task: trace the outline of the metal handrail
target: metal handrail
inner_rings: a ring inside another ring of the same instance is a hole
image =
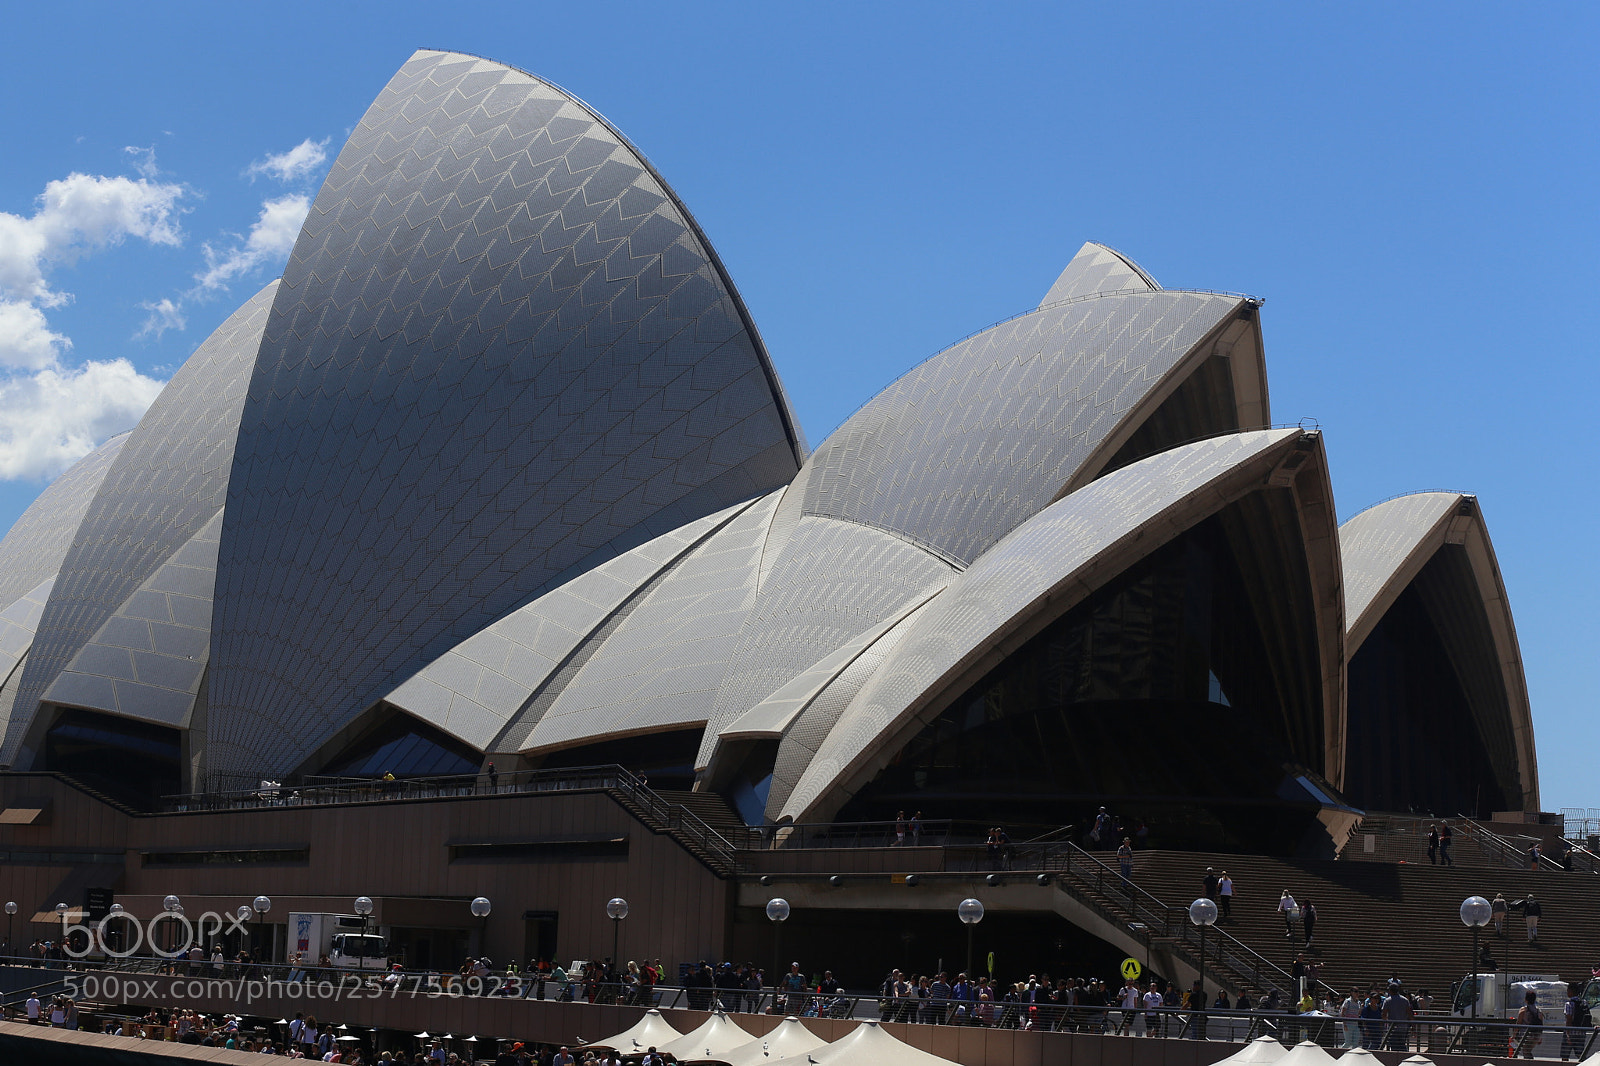
[[[1515,868],[1527,868],[1527,852],[1508,839],[1472,819],[1463,819],[1480,839],[1480,847],[1485,840],[1489,845],[1489,850],[1508,865]],[[1541,847],[1538,868],[1564,872],[1562,867],[1552,859],[1544,854]]]
[[[1170,906],[1136,884],[1122,877],[1120,872],[1071,842],[1063,842],[1055,848],[1064,849],[1069,858],[1067,872],[1072,873],[1071,860],[1075,855],[1080,862],[1087,861],[1096,872],[1096,889],[1103,897],[1112,898],[1105,890],[1105,880],[1108,874],[1120,890],[1134,898],[1141,898],[1151,913],[1148,917],[1138,911],[1137,904],[1129,908],[1136,919],[1148,923],[1150,919],[1158,919],[1165,936],[1183,941],[1187,945],[1198,947],[1199,933],[1189,920],[1186,908]],[[1212,926],[1217,942],[1218,957],[1239,977],[1253,976],[1257,987],[1266,987],[1268,983],[1261,979],[1264,972],[1279,977],[1286,987],[1295,987],[1295,978],[1280,966],[1242,942],[1225,930]],[[1226,950],[1230,945],[1236,954],[1251,963],[1248,967],[1229,960]],[[1333,986],[1319,980],[1316,985],[1332,993],[1337,991]]]

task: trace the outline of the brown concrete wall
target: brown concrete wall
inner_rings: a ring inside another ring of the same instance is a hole
[[[183,1005],[211,1013],[238,1011],[261,1017],[290,1017],[300,1009],[326,1023],[373,1027],[413,1033],[419,1030],[574,1045],[586,1040],[602,1039],[630,1027],[642,1017],[643,1008],[514,1000],[411,996],[315,1002],[289,998],[260,999],[246,1007],[231,998],[187,998],[185,981],[161,982],[157,996],[146,1001],[150,1005]],[[1240,1045],[1220,1041],[1158,1040],[1143,1038],[887,1023],[884,1030],[913,1046],[967,1066],[1209,1066],[1239,1049]],[[803,1024],[830,1042],[847,1035],[859,1022],[808,1018]],[[1437,1066],[1515,1066],[1515,1060],[1466,1056],[1430,1055]],[[688,1032],[708,1019],[704,1012],[668,1009],[661,1013],[678,1032]],[[781,1021],[777,1016],[739,1014],[732,1019],[753,1036],[763,1035]],[[1385,1052],[1377,1056],[1385,1066],[1396,1066],[1404,1056]]]
[[[730,887],[669,837],[655,834],[604,792],[486,796],[420,801],[394,800],[342,807],[298,807],[134,817],[51,778],[0,775],[0,801],[8,808],[45,800],[50,808],[49,825],[0,825],[0,848],[124,850],[126,854],[117,901],[145,920],[159,911],[162,895],[177,894],[192,918],[205,908],[231,911],[262,893],[274,899],[268,922],[284,925],[289,911],[305,909],[350,913],[354,897],[367,894],[377,901],[374,922],[478,930],[466,901],[483,894],[495,905],[488,924],[488,950],[498,963],[523,955],[525,910],[559,912],[558,949],[561,959],[610,956],[613,930],[603,906],[613,895],[628,898],[632,912],[621,928],[623,958],[659,957],[669,963],[721,957],[726,931]],[[564,837],[627,836],[628,858],[449,862],[451,842],[515,842]],[[45,930],[26,923],[71,867],[55,864],[0,866],[0,897],[19,902],[17,940],[22,944]],[[310,847],[310,861],[300,865],[144,866],[139,852],[154,850],[247,850]]]

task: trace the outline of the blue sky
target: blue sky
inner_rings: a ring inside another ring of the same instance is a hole
[[[228,313],[282,268],[297,217],[353,123],[416,46],[480,53],[547,77],[593,104],[643,150],[696,214],[743,293],[814,444],[892,378],[959,337],[1035,304],[1083,239],[1101,240],[1133,256],[1164,285],[1237,290],[1261,296],[1275,422],[1315,418],[1325,430],[1341,518],[1399,492],[1448,487],[1480,495],[1516,615],[1536,717],[1545,808],[1600,805],[1591,767],[1600,736],[1593,695],[1600,577],[1594,547],[1600,514],[1591,430],[1596,371],[1600,10],[1591,5],[1383,4],[952,5],[948,4],[387,4],[29,5],[13,9],[0,129],[0,529],[10,525],[63,462],[134,421],[162,382]]]

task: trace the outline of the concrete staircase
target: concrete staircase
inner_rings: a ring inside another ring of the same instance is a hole
[[[1600,956],[1600,879],[1587,874],[1516,870],[1459,864],[1452,868],[1406,862],[1290,860],[1228,854],[1150,851],[1135,856],[1135,882],[1173,906],[1184,906],[1202,894],[1205,867],[1229,871],[1235,882],[1233,917],[1221,927],[1287,969],[1303,946],[1301,939],[1287,940],[1277,905],[1282,890],[1315,904],[1318,914],[1315,941],[1306,958],[1322,963],[1321,979],[1339,989],[1366,988],[1397,973],[1411,988],[1426,987],[1439,996],[1472,967],[1470,931],[1459,920],[1460,901],[1475,894],[1491,899],[1500,891],[1511,902],[1535,892],[1544,908],[1538,945],[1527,945],[1522,916],[1513,914],[1504,938],[1493,935],[1492,925],[1482,938],[1503,968],[1587,979]]]

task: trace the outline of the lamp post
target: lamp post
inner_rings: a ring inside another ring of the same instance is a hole
[[[5,905],[5,911],[8,917],[7,951],[11,954],[15,955],[14,942],[14,917],[18,910],[18,904],[14,901],[8,901]]]
[[[175,914],[181,914],[182,909],[179,897],[169,894],[162,899],[163,912]],[[175,937],[175,932],[168,937],[168,950],[171,950],[171,942]]]
[[[611,965],[618,984],[617,994],[616,998],[620,1001],[621,973],[619,950],[621,922],[626,918],[629,912],[629,905],[623,897],[613,897],[605,904],[605,914],[613,921],[613,954],[611,958]]]
[[[491,901],[487,897],[478,896],[471,901],[470,908],[471,914],[481,920],[480,949],[480,957],[487,957],[487,921],[492,909]]]
[[[266,914],[270,911],[272,904],[270,898],[263,895],[259,895],[252,900],[251,908],[257,920],[257,937],[260,937],[260,927]],[[266,953],[269,957],[265,962],[273,961],[270,956],[274,955],[273,945],[269,943],[266,949]]]
[[[374,907],[373,900],[366,896],[360,896],[353,901],[353,908],[362,920],[362,960],[358,966],[364,970],[366,966],[366,959],[368,924],[368,919]]]
[[[1199,964],[1199,979],[1202,1001],[1204,1000],[1204,966],[1206,929],[1215,924],[1218,914],[1217,904],[1210,899],[1202,897],[1193,901],[1188,908],[1189,919],[1200,931]]]
[[[966,972],[970,981],[972,977],[973,936],[976,925],[983,919],[985,912],[983,904],[975,898],[968,898],[958,903],[957,914],[960,920],[967,928]]]
[[[1461,920],[1472,930],[1472,960],[1471,1017],[1476,1020],[1479,995],[1478,981],[1479,953],[1479,940],[1480,930],[1492,919],[1492,905],[1481,896],[1474,895],[1469,897],[1461,903],[1459,912]]]
[[[774,958],[773,971],[774,1005],[777,1001],[780,977],[781,945],[781,925],[791,915],[791,906],[786,899],[779,897],[767,901],[765,912],[774,929]]]

